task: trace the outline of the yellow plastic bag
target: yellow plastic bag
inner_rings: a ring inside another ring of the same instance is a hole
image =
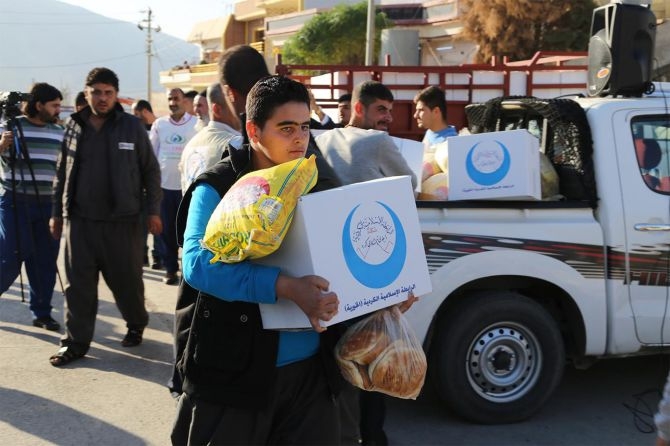
[[[251,172],[240,178],[228,191],[217,206],[208,223],[202,245],[215,254],[212,263],[219,261],[230,263],[266,256],[278,249],[292,220],[298,199],[313,188],[317,180],[317,172],[315,156],[301,158],[272,167]]]

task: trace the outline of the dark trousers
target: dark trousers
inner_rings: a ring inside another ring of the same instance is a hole
[[[184,392],[180,398],[171,438],[173,445],[200,445],[205,444],[228,445],[339,445],[339,419],[336,399],[332,397],[327,384],[321,360],[316,356],[309,359],[278,368],[276,381],[268,406],[260,410],[253,410],[228,407],[193,398]]]
[[[4,196],[0,196],[0,295],[8,289],[20,274],[22,264],[24,263],[29,283],[30,303],[30,309],[35,318],[50,316],[52,307],[51,303],[56,277],[58,256],[60,240],[55,240],[50,236],[48,221],[51,214],[51,206],[50,197],[41,197],[41,204],[34,198],[29,199],[36,201],[30,202],[18,200],[14,207],[11,191],[6,191]],[[20,250],[17,252],[17,241]]]
[[[362,441],[364,445],[371,445],[384,446],[388,444],[387,438],[383,428],[386,412],[385,395],[378,392],[373,392],[361,391],[359,395],[360,419],[360,430]]]
[[[163,195],[161,203],[161,217],[163,225],[163,230],[161,234],[161,256],[167,273],[175,273],[179,270],[178,259],[178,246],[176,232],[176,217],[182,195],[180,190],[174,190],[162,189]]]
[[[113,295],[117,306],[129,329],[143,329],[148,323],[148,315],[144,303],[144,286],[142,278],[142,257],[143,243],[139,217],[133,221],[125,222],[93,221],[75,217],[67,220],[65,226],[65,266],[67,281],[65,293],[67,309],[65,318],[66,332],[61,339],[61,345],[72,347],[80,353],[86,353],[93,336],[98,304],[98,282],[100,272]]]

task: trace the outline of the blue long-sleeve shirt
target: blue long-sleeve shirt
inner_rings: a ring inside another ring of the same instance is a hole
[[[210,185],[201,182],[194,189],[189,207],[185,230],[182,257],[182,267],[184,278],[192,287],[222,300],[272,304],[276,302],[275,284],[281,268],[261,265],[246,261],[230,264],[220,262],[210,263],[213,253],[201,247],[200,242],[203,238],[209,220],[220,200],[218,192]],[[315,354],[319,347],[319,334],[312,330],[294,332],[282,331],[279,336],[277,367],[307,358]]]

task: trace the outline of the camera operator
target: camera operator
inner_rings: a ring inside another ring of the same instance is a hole
[[[3,132],[0,141],[0,294],[4,293],[17,278],[24,263],[30,286],[30,309],[33,315],[33,325],[53,331],[59,330],[61,325],[51,317],[51,303],[57,270],[56,265],[60,241],[52,238],[49,229],[49,218],[51,214],[52,183],[56,173],[56,160],[60,152],[64,129],[56,123],[59,116],[62,98],[60,91],[47,83],[37,83],[30,89],[31,98],[25,104],[24,115],[16,118],[20,135],[8,130]]]

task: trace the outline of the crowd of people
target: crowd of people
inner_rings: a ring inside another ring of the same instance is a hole
[[[327,276],[292,277],[279,268],[246,261],[232,263],[211,262],[213,254],[200,246],[208,221],[222,197],[243,174],[314,154],[319,171],[315,191],[396,175],[409,175],[414,187],[419,180],[390,137],[394,98],[390,88],[377,81],[363,81],[337,100],[337,122],[322,110],[307,86],[283,76],[271,76],[262,56],[252,47],[241,45],[225,50],[219,61],[220,80],[191,95],[176,87],[167,92],[169,115],[156,117],[148,100],[137,100],[128,114],[118,102],[119,78],[109,68],[95,68],[88,73],[74,112],[62,126],[58,124],[62,94],[46,82],[34,84],[20,116],[8,120],[0,139],[0,295],[12,285],[24,265],[28,275],[33,326],[55,331],[62,329],[51,313],[60,244],[63,240],[65,281],[64,329],[58,351],[49,358],[50,365],[61,367],[85,357],[93,339],[98,303],[97,284],[101,273],[128,328],[120,344],[127,349],[141,344],[149,318],[144,299],[143,265],[165,270],[164,283],[176,286],[177,301],[174,318],[174,368],[168,387],[178,402],[171,440],[173,444],[388,444],[384,431],[385,395],[361,391],[341,379],[332,351],[347,322],[324,329],[317,320],[330,321],[338,312],[337,290],[330,290]],[[448,124],[445,92],[431,85],[414,96],[416,124],[426,131],[423,143],[429,147],[457,134],[457,129]],[[258,304],[292,300],[312,321],[311,331],[264,331]],[[668,386],[658,414],[659,444],[667,444],[670,391]],[[410,295],[401,310],[408,310],[416,298]],[[153,234],[153,251],[148,250],[148,235]],[[326,130],[314,138],[311,129]]]

